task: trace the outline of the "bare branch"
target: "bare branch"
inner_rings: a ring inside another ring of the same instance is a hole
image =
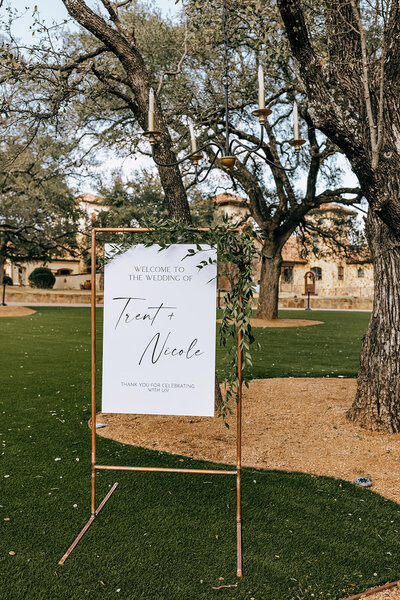
[[[187,18],[185,14],[184,25],[184,48],[183,53],[179,61],[175,70],[163,71],[161,72],[158,86],[156,94],[159,95],[163,85],[165,76],[174,75],[178,75],[181,71],[182,65],[187,55],[188,51],[188,33]]]
[[[361,17],[359,9],[356,5],[355,0],[350,0],[352,10],[358,26],[361,43],[362,63],[362,81],[364,92],[364,97],[368,123],[369,127],[372,158],[372,167],[374,170],[378,166],[379,156],[377,141],[377,132],[372,110],[371,96],[369,86],[368,61],[367,54],[366,33],[361,21]]]

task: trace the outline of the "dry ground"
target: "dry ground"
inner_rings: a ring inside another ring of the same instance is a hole
[[[358,476],[367,476],[373,479],[373,489],[384,496],[400,503],[400,490],[398,484],[400,449],[400,434],[392,435],[366,431],[345,419],[345,413],[353,399],[356,387],[356,379],[312,378],[278,378],[251,381],[249,389],[243,389],[242,446],[242,460],[243,466],[290,471],[298,471],[341,478],[351,481]],[[126,443],[222,463],[235,464],[236,440],[235,417],[231,417],[229,430],[224,426],[222,420],[217,418],[116,414],[99,414],[97,419],[107,426],[98,430],[98,434]]]
[[[323,321],[319,321],[307,319],[278,319],[270,320],[264,319],[254,318],[250,320],[252,327],[291,327],[308,326],[320,324],[323,324]],[[216,322],[220,323],[223,321],[219,318]]]
[[[397,586],[395,588],[379,592],[361,596],[359,600],[400,600],[400,590]]]
[[[35,313],[36,311],[33,310],[22,306],[0,306],[0,317],[8,317],[23,316],[27,316]]]

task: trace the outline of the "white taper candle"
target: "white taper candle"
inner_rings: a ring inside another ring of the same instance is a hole
[[[264,80],[264,76],[263,69],[261,65],[259,65],[258,70],[258,101],[259,109],[264,109],[265,107],[265,97]]]
[[[192,152],[196,152],[197,150],[197,145],[195,133],[193,123],[191,119],[189,119],[189,123],[188,121],[190,134],[191,142],[191,150]]]
[[[150,131],[154,131],[154,92],[153,88],[150,88],[149,95],[149,102],[148,123],[148,130]]]
[[[293,135],[295,140],[296,140],[300,139],[299,132],[298,112],[298,108],[297,103],[295,100],[293,107]]]

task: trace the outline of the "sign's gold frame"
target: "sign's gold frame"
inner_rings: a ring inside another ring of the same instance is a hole
[[[91,515],[88,521],[60,560],[58,564],[63,565],[113,493],[118,485],[118,481],[114,484],[96,509],[96,471],[101,470],[128,471],[160,472],[169,473],[187,473],[225,475],[236,476],[236,500],[237,558],[237,577],[242,577],[242,539],[241,531],[242,527],[241,512],[241,435],[242,413],[242,352],[241,348],[242,336],[239,329],[237,344],[238,359],[237,363],[238,367],[237,424],[236,457],[236,469],[226,470],[197,469],[129,466],[100,465],[96,463],[96,270],[94,266],[96,262],[96,235],[103,232],[118,233],[142,233],[154,231],[148,228],[92,228],[91,267]],[[208,228],[199,228],[195,231],[208,231]]]

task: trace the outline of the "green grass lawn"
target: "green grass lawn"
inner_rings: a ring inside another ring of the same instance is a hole
[[[257,341],[261,345],[259,350],[256,343],[251,346],[251,350],[253,361],[253,367],[250,371],[250,378],[288,377],[323,377],[327,376],[336,377],[340,376],[351,377],[356,377],[358,373],[361,342],[362,338],[366,331],[370,317],[370,313],[349,311],[345,312],[290,310],[283,310],[278,313],[281,318],[290,319],[307,319],[323,321],[323,325],[287,328],[254,328],[253,332]],[[222,371],[228,364],[229,354],[223,349],[218,351],[219,367]]]
[[[90,401],[90,370],[89,309],[42,308],[32,317],[0,319],[1,369],[0,429],[2,445],[1,480],[0,598],[6,600],[79,600],[83,598],[145,600],[247,600],[336,599],[399,578],[400,538],[400,507],[372,492],[339,480],[294,473],[243,470],[243,525],[244,577],[239,582],[235,576],[235,501],[234,478],[217,476],[104,472],[98,475],[99,501],[115,480],[121,483],[101,514],[62,568],[56,564],[90,515],[90,431],[87,426]],[[367,323],[367,315],[356,313],[311,313],[327,323],[318,331],[316,327],[256,331],[264,352],[255,358],[255,376],[334,374],[330,365],[348,377],[356,372],[360,339]],[[211,464],[133,447],[98,438],[98,462],[106,464],[132,464],[211,468]],[[216,590],[221,585],[236,586]],[[295,311],[284,316],[297,317]],[[311,347],[318,341],[320,350]]]

